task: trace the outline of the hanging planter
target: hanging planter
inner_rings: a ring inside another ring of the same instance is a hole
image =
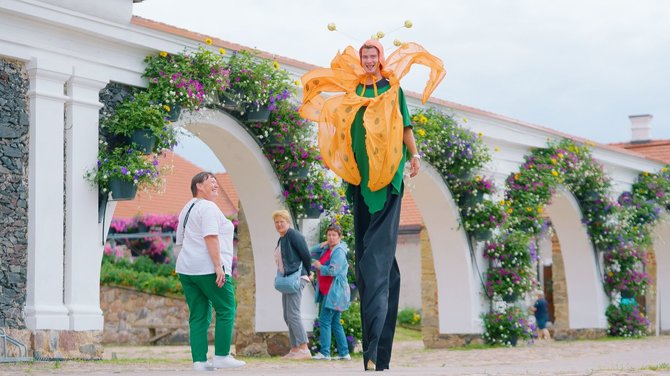
[[[519,294],[517,293],[511,293],[513,294],[508,294],[503,296],[502,298],[504,302],[508,303],[512,303],[517,301],[518,299],[519,301]]]
[[[298,167],[288,171],[287,178],[287,179],[292,180],[294,180],[307,179],[309,172],[309,168],[307,167]]]
[[[166,117],[168,121],[174,122],[178,121],[179,118],[181,113],[181,106],[177,104],[173,104],[175,105],[171,106]]]
[[[145,154],[151,154],[156,143],[156,139],[153,132],[149,129],[138,129],[133,131],[131,138],[131,142],[138,146],[137,150]]]
[[[269,118],[270,112],[269,108],[266,106],[262,106],[257,109],[248,109],[245,115],[245,120],[249,122],[259,122],[263,123],[267,122]]]
[[[484,241],[490,239],[492,235],[492,230],[490,229],[478,229],[476,230],[471,232],[470,234],[475,240],[480,241]]]
[[[635,296],[635,292],[631,290],[624,290],[620,291],[621,298],[628,299],[633,299]]]
[[[218,95],[219,103],[219,107],[225,110],[232,111],[240,111],[243,109],[239,102],[232,98],[236,97],[236,92],[219,92]]]
[[[318,205],[314,203],[310,203],[305,209],[305,217],[308,218],[314,219],[319,218],[322,212]]]
[[[109,185],[112,196],[111,200],[116,201],[132,200],[135,198],[137,191],[137,187],[132,180],[123,180],[116,177],[112,177],[109,182]]]

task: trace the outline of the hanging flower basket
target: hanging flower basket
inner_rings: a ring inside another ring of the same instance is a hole
[[[266,106],[262,106],[257,109],[249,109],[245,114],[245,120],[249,122],[259,122],[263,123],[268,121],[270,113],[270,109]]]
[[[293,180],[306,179],[308,176],[309,172],[309,168],[307,167],[298,167],[288,171],[287,177],[289,180]]]
[[[133,181],[125,180],[119,179],[121,178],[112,177],[109,182],[110,189],[112,196],[111,200],[116,201],[132,200],[135,198],[137,191],[137,187]]]
[[[305,217],[308,218],[319,218],[322,212],[318,205],[314,204],[309,204],[305,209]]]
[[[620,291],[621,298],[628,299],[633,299],[635,296],[635,292],[631,290],[624,290]]]
[[[490,239],[492,235],[492,230],[490,229],[478,229],[476,230],[471,232],[470,235],[477,241],[484,241]]]
[[[219,105],[222,109],[230,111],[241,111],[242,107],[238,101],[234,100],[235,94],[227,92],[219,92],[218,96],[219,100]]]
[[[512,294],[508,294],[503,296],[502,298],[504,302],[508,303],[512,303],[517,301],[518,299],[519,301],[519,295],[518,293],[514,293]]]
[[[134,131],[131,137],[131,142],[138,146],[137,150],[145,154],[152,154],[156,139],[152,130],[148,129],[139,129]]]
[[[168,121],[174,122],[178,121],[179,118],[181,113],[181,106],[177,104],[174,104],[170,109],[168,112],[167,117],[166,117]]]

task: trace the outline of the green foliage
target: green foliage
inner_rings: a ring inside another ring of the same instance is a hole
[[[133,262],[122,258],[115,260],[108,256],[104,256],[101,269],[101,284],[104,285],[130,287],[142,292],[160,295],[172,294],[183,295],[183,290],[173,266],[166,264],[157,264],[147,257],[139,257]]]
[[[647,335],[649,325],[649,321],[639,309],[636,304],[610,304],[606,311],[606,316],[609,324],[608,333],[610,336],[629,337],[639,337]]]
[[[401,324],[412,326],[417,326],[421,325],[421,313],[417,309],[411,308],[404,308],[398,312],[397,321]]]
[[[131,147],[119,147],[109,149],[101,148],[98,154],[98,159],[96,168],[87,171],[85,177],[89,181],[98,185],[102,192],[108,192],[110,180],[116,178],[125,181],[132,181],[139,187],[149,189],[157,189],[162,183],[160,176],[160,172],[156,156],[147,156]]]
[[[534,328],[528,323],[524,311],[515,306],[508,306],[503,312],[490,312],[482,315],[484,329],[483,337],[486,343],[493,345],[497,344],[510,346],[515,344],[516,340],[526,340],[534,337]]]

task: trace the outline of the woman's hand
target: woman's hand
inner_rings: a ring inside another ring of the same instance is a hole
[[[328,241],[325,241],[321,243],[320,246],[322,248],[327,247],[328,245]]]
[[[316,268],[317,270],[321,268],[322,264],[317,260],[312,263],[312,266]]]
[[[216,268],[216,285],[220,288],[225,284],[226,280],[226,278],[223,268]]]

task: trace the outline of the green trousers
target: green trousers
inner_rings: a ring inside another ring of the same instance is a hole
[[[189,319],[190,341],[193,362],[202,362],[207,361],[208,341],[208,330],[212,317],[211,309],[214,308],[216,316],[215,329],[215,355],[222,356],[229,355],[232,337],[236,307],[236,302],[232,276],[226,275],[226,283],[219,289],[216,284],[216,274],[198,275],[191,275],[179,274],[180,279],[189,309]]]

